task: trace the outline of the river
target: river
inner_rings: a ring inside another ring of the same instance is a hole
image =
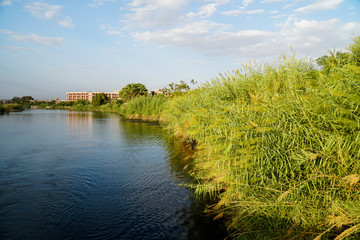
[[[168,138],[159,124],[126,120],[114,114],[91,112],[78,112],[54,110],[27,110],[23,112],[0,115],[0,239],[185,239],[221,239],[225,237],[221,224],[214,222],[203,214],[204,204],[196,200],[191,190],[179,185],[191,182],[191,178],[183,168],[187,163],[183,159],[184,149],[181,144]]]

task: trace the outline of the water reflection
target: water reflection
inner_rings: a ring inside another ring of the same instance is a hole
[[[189,143],[183,142],[179,139],[175,138],[170,132],[166,130],[156,123],[146,123],[135,120],[127,120],[121,119],[120,128],[127,134],[123,135],[131,142],[137,142],[141,146],[146,146],[149,141],[154,141],[162,145],[166,152],[159,158],[164,158],[171,178],[174,180],[175,185],[193,183],[193,179],[187,170],[184,170],[185,166],[191,163],[191,158],[194,153],[194,150]],[[187,232],[181,239],[223,239],[227,237],[225,226],[220,222],[214,222],[212,216],[205,216],[203,212],[209,203],[200,201],[196,198],[192,190],[181,187],[181,190],[176,190],[180,192],[185,190],[185,194],[182,199],[177,200],[182,203],[175,207],[176,212],[173,214],[177,216],[176,223],[186,227],[184,233]],[[159,157],[153,154],[149,155],[154,158]],[[172,205],[168,203],[169,207]]]
[[[66,114],[67,129],[69,134],[75,134],[73,135],[84,134],[92,134],[92,130],[93,114],[90,112],[81,112],[67,111]]]

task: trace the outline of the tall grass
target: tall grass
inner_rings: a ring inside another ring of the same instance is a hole
[[[325,73],[317,71],[308,59],[297,59],[293,56],[289,58],[282,57],[277,64],[260,67],[246,65],[242,69],[224,74],[186,95],[171,100],[164,115],[169,127],[177,134],[188,136],[198,142],[197,151],[191,172],[199,184],[192,186],[199,197],[210,197],[219,201],[209,211],[217,218],[227,218],[229,230],[233,237],[244,239],[268,239],[272,238],[289,239],[342,239],[346,237],[359,239],[360,226],[360,67],[352,61],[342,66],[335,66]]]
[[[167,106],[169,99],[162,95],[156,96],[139,96],[134,98],[129,102],[122,105],[120,112],[122,115],[128,118],[137,119],[156,121],[162,121],[161,114]]]

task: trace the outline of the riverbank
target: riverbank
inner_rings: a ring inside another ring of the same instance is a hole
[[[26,108],[23,105],[14,103],[10,103],[6,104],[1,104],[0,107],[0,113],[5,114],[3,113],[16,112],[20,112],[24,110]]]
[[[309,59],[282,58],[275,65],[255,66],[249,65],[241,69],[219,76],[201,87],[181,96],[169,99],[164,110],[159,115],[165,120],[163,125],[168,128],[176,135],[185,136],[197,142],[196,153],[188,168],[198,184],[188,186],[194,188],[198,197],[217,200],[217,204],[208,209],[215,219],[225,218],[232,237],[242,239],[344,239],[359,239],[360,221],[359,203],[360,199],[360,91],[360,41],[358,37],[354,44],[349,47],[352,51],[345,60],[330,59],[322,71],[318,70]]]
[[[360,232],[360,103],[360,39],[356,38],[346,59],[329,58],[322,70],[318,70],[311,60],[282,57],[276,64],[260,66],[249,65],[237,70],[219,76],[201,87],[184,94],[170,98],[149,96],[136,98],[125,104],[114,102],[97,107],[90,105],[75,105],[70,108],[77,111],[103,111],[117,113],[129,118],[159,121],[176,136],[181,136],[191,142],[196,149],[191,161],[185,168],[189,170],[196,183],[187,186],[194,189],[197,197],[212,200],[217,203],[207,209],[207,213],[212,214],[215,219],[225,219],[231,237],[241,239],[359,239]]]
[[[155,122],[163,122],[166,120],[161,115],[166,108],[168,103],[170,99],[162,95],[156,96],[140,96],[135,98],[129,102],[123,103],[122,101],[114,100],[106,104],[98,106],[93,105],[88,102],[84,101],[76,102],[72,105],[68,105],[56,104],[48,105],[32,106],[32,108],[43,109],[56,109],[61,110],[84,111],[89,111],[106,112],[111,113],[118,114],[128,119]]]

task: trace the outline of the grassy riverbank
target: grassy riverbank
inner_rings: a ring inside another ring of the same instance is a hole
[[[83,100],[75,102],[71,105],[54,104],[50,105],[42,105],[37,108],[44,109],[57,109],[79,111],[96,111],[114,113],[119,114],[129,119],[136,119],[146,121],[153,121],[157,122],[165,120],[161,116],[162,112],[167,108],[167,104],[170,99],[162,95],[156,96],[139,96],[135,98],[128,102],[124,103],[118,100],[113,100],[108,103],[98,106],[93,105],[88,102]]]
[[[148,121],[163,121],[162,114],[165,109],[167,109],[167,105],[170,99],[162,95],[156,96],[143,96],[137,97],[130,101],[130,102],[123,105],[120,110],[120,113],[127,118],[132,119],[138,119]]]
[[[1,104],[0,107],[0,113],[17,112],[23,111],[26,108],[23,105],[15,103],[8,103],[6,104]]]
[[[339,61],[334,57],[329,59],[323,71],[317,70],[312,62],[306,59],[287,58],[282,57],[277,64],[259,67],[249,65],[219,77],[187,94],[169,99],[159,113],[160,117],[166,120],[166,124],[175,134],[188,137],[197,141],[197,151],[190,168],[193,176],[198,183],[192,186],[199,197],[204,197],[218,200],[218,203],[207,210],[217,219],[223,218],[227,221],[231,237],[245,239],[268,239],[272,238],[289,239],[358,239],[360,227],[360,63],[360,39],[357,38],[346,61]],[[130,109],[137,109],[138,103],[141,114],[145,112],[142,100],[134,100],[126,106]],[[129,113],[135,115],[138,111],[134,110]]]
[[[206,211],[217,219],[221,219],[227,223],[231,237],[241,239],[360,239],[360,58],[360,38],[356,38],[354,42],[349,48],[349,53],[337,54],[324,59],[321,72],[311,60],[281,57],[277,64],[261,66],[248,65],[238,70],[222,74],[197,89],[168,98],[161,96],[146,96],[136,97],[126,103],[115,101],[99,106],[94,106],[81,101],[71,106],[54,106],[50,108],[63,108],[81,111],[101,111],[117,113],[129,118],[156,121],[160,121],[176,135],[188,140],[191,145],[196,142],[196,151],[192,161],[187,167],[197,183],[189,186],[194,189],[198,197],[217,201]]]

